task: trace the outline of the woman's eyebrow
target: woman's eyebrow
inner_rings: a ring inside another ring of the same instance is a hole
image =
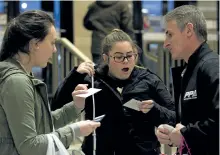
[[[119,52],[115,52],[114,55],[117,54],[121,54],[121,55],[133,53],[133,51],[130,51],[125,53]]]

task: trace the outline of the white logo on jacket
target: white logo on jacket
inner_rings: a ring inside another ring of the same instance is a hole
[[[189,91],[185,93],[183,101],[184,100],[197,99],[197,91],[195,90],[191,91]]]

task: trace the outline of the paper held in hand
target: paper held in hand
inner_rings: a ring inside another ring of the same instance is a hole
[[[92,88],[90,88],[86,91],[89,91],[85,94],[81,94],[75,96],[79,97],[86,98],[102,90],[103,89]]]
[[[130,100],[123,105],[125,107],[127,107],[134,110],[139,111],[140,111],[139,106],[141,103],[142,102],[135,99],[132,99]]]

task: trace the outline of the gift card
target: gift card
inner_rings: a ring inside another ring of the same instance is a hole
[[[130,100],[123,105],[125,107],[127,107],[134,110],[139,111],[140,111],[139,106],[141,103],[142,102],[135,99],[132,99]]]
[[[104,115],[100,115],[102,116],[95,117],[93,121],[98,122],[99,122],[106,116]]]
[[[79,94],[75,96],[79,97],[86,98],[102,90],[100,89],[94,88],[90,88],[87,90],[88,92],[84,94]]]

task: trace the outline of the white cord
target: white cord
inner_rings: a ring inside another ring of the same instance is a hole
[[[94,129],[93,134],[93,155],[96,155],[96,132]],[[92,95],[93,107],[93,121],[95,118],[95,103],[94,94]],[[95,77],[91,76],[92,82],[92,88],[94,88],[94,78]]]

